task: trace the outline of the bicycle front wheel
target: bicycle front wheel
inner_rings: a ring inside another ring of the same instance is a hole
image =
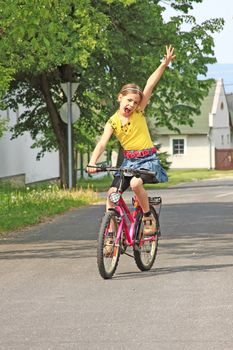
[[[105,279],[110,279],[114,274],[116,270],[119,261],[120,251],[120,244],[116,244],[116,240],[118,228],[119,224],[118,223],[119,219],[117,215],[114,211],[108,211],[103,218],[101,226],[99,233],[97,251],[97,263],[100,275]]]
[[[142,215],[139,214],[136,225],[135,226],[137,230],[136,235],[135,235],[138,242],[134,246],[134,257],[136,264],[141,271],[145,271],[150,270],[154,263],[157,254],[158,246],[158,232],[156,232],[155,237],[154,235],[154,240],[150,240],[144,241],[143,238],[143,230]],[[156,212],[152,206],[150,208],[151,212],[155,219],[156,223],[157,231],[158,231],[159,227],[159,223],[158,216]]]

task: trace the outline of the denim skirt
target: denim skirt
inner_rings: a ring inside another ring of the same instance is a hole
[[[121,168],[143,169],[149,171],[154,172],[155,176],[154,180],[156,181],[154,182],[166,182],[168,181],[168,177],[166,172],[164,168],[163,168],[159,159],[156,155],[157,154],[154,154],[143,157],[137,158],[129,158],[131,159],[126,158],[125,157],[121,165]]]

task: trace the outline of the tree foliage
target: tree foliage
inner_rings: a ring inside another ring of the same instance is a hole
[[[166,24],[162,16],[164,8],[161,0],[40,0],[39,5],[37,0],[1,0],[0,8],[0,72],[6,72],[5,82],[0,87],[0,91],[6,90],[10,81],[10,86],[4,102],[15,109],[18,103],[22,103],[27,109],[20,117],[19,122],[14,129],[15,138],[26,130],[30,131],[36,146],[40,146],[43,154],[44,150],[59,149],[62,183],[67,185],[67,126],[60,117],[59,110],[66,98],[61,88],[61,83],[67,81],[80,82],[74,98],[81,110],[81,117],[74,127],[75,142],[81,145],[94,142],[95,136],[101,131],[105,121],[117,107],[117,94],[123,84],[134,81],[143,87],[148,76],[159,64],[167,44],[175,46],[177,59],[163,76],[151,100],[148,114],[156,117],[156,123],[172,128],[174,124],[192,123],[192,114],[198,112],[203,96],[207,93],[210,82],[197,80],[198,74],[206,74],[206,64],[215,62],[213,47],[214,43],[211,34],[222,29],[223,19],[213,19],[198,25],[193,17],[187,15],[193,4],[203,0],[170,0],[170,6],[180,11]],[[183,30],[183,24],[188,22],[191,26],[188,31]]]

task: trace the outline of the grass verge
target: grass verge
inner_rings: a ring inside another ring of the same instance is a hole
[[[28,187],[24,189],[15,189],[8,185],[0,186],[0,234],[6,232],[17,230],[30,225],[37,224],[43,221],[47,218],[64,212],[69,209],[87,205],[98,201],[98,196],[93,190],[89,189],[85,190],[81,189],[73,190],[62,190],[55,186],[51,186],[40,188],[38,187],[34,188]]]

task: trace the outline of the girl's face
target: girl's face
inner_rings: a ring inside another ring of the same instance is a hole
[[[126,94],[128,95],[119,94],[118,99],[120,105],[119,106],[119,110],[121,115],[123,116],[128,117],[136,110],[139,105],[141,100],[141,96],[139,94],[131,93]]]

